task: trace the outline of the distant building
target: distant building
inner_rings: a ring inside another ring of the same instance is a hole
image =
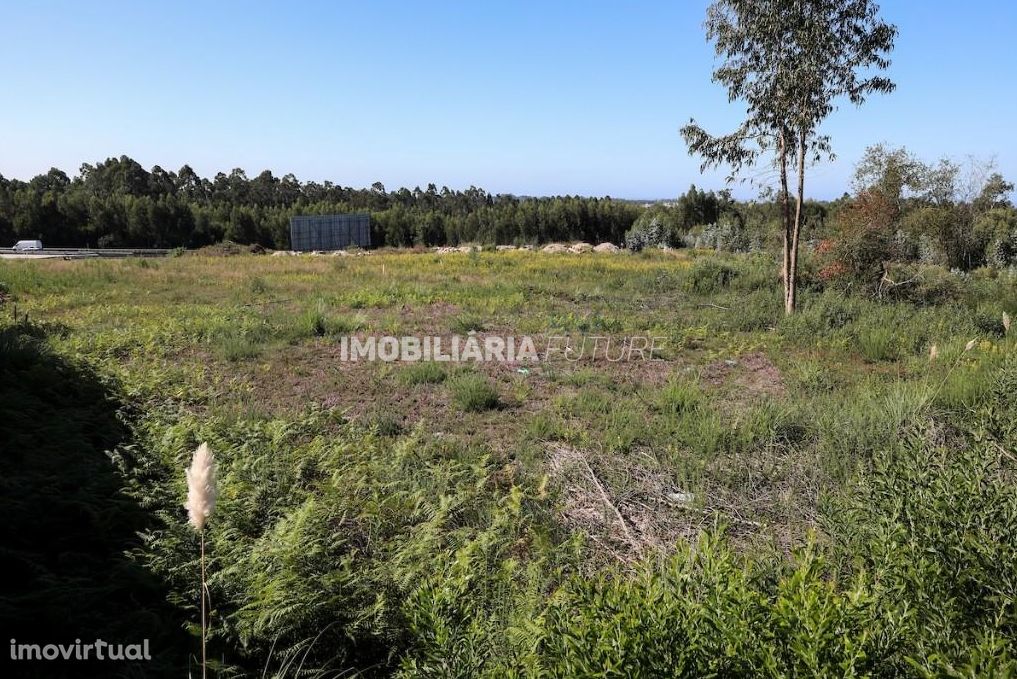
[[[295,216],[290,219],[290,248],[295,251],[319,251],[340,250],[352,246],[367,248],[371,247],[370,230],[370,216],[366,213],[354,214],[314,215]]]

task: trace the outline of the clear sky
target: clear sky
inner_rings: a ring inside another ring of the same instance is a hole
[[[127,153],[144,165],[176,169],[188,162],[203,176],[241,166],[252,176],[263,169],[360,187],[380,180],[389,188],[435,184],[532,195],[568,193],[636,198],[672,197],[692,184],[720,189],[723,175],[699,176],[698,161],[688,156],[677,129],[692,116],[713,132],[733,129],[742,112],[710,78],[715,59],[701,28],[707,1],[601,2],[594,0],[395,2],[27,2],[4,1],[0,23],[0,60],[5,64],[0,101],[0,175],[25,179],[56,166],[74,175],[81,164]],[[995,158],[1004,175],[1017,180],[1017,4],[1009,0],[884,0],[883,14],[901,29],[890,73],[899,85],[894,94],[872,98],[861,110],[845,103],[826,124],[839,159],[814,169],[808,193],[815,198],[835,197],[847,189],[852,166],[867,145],[881,140],[904,146],[930,161],[940,156]]]

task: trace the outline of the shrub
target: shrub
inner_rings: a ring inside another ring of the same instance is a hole
[[[299,320],[299,328],[303,336],[320,337],[326,335],[328,331],[328,325],[324,305],[318,304],[306,310]]]
[[[828,513],[831,532],[846,563],[869,569],[874,575],[883,618],[903,621],[907,629],[899,636],[899,652],[924,676],[980,676],[994,666],[993,676],[1005,676],[1017,670],[1017,661],[1010,650],[1017,635],[1017,585],[1012,576],[1017,568],[1017,498],[1011,489],[1015,463],[1000,453],[994,440],[1001,422],[988,411],[981,426],[983,440],[971,439],[958,448],[935,445],[926,432],[918,432],[878,455],[872,470],[861,479],[849,502]]]
[[[897,207],[880,192],[865,191],[860,194],[838,213],[836,228],[838,235],[823,259],[822,275],[828,282],[859,287],[865,290],[873,290],[879,284],[884,272],[884,263],[899,258],[895,252],[895,230],[893,226],[897,216]]]
[[[618,575],[572,579],[547,611],[541,637],[541,661],[549,677],[601,677],[609,667],[613,676],[638,677],[673,676],[786,676],[863,675],[883,668],[889,652],[892,624],[874,620],[875,602],[865,582],[843,584],[827,581],[825,563],[812,549],[799,553],[792,568],[777,581],[739,559],[724,543],[715,537],[702,540],[695,550],[684,548],[664,564],[643,567],[635,578]]]
[[[398,436],[403,433],[402,418],[396,413],[385,410],[382,410],[375,413],[370,419],[370,424],[372,428],[378,435],[388,437]]]
[[[779,265],[772,256],[764,254],[757,254],[742,258],[739,258],[736,262],[738,273],[732,280],[731,287],[743,291],[755,291],[762,290],[773,291],[782,286]],[[805,275],[806,262],[803,258],[799,263],[799,283],[804,287],[806,286]]]
[[[928,265],[890,265],[887,269],[887,277],[891,282],[885,283],[882,289],[884,298],[890,300],[904,301],[920,305],[931,305],[940,304],[958,299],[961,295],[962,287],[958,276],[943,267]]]
[[[625,246],[632,251],[640,251],[647,248],[681,247],[683,243],[683,230],[680,223],[680,216],[675,209],[663,206],[655,206],[648,209],[634,222],[632,227],[624,236]]]
[[[727,287],[739,273],[735,267],[714,257],[704,257],[696,260],[692,266],[686,271],[684,279],[684,287],[689,291],[701,294],[713,293]]]
[[[260,295],[265,293],[268,288],[266,281],[262,276],[255,276],[250,279],[249,286],[250,292],[255,295]]]
[[[703,226],[689,233],[685,240],[690,247],[711,249],[721,252],[753,252],[762,250],[765,246],[765,234],[761,231],[750,232],[739,218],[726,218],[715,223]]]

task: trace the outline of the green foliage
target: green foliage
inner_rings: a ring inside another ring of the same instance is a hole
[[[450,329],[452,333],[459,334],[467,334],[471,332],[479,331],[484,329],[484,323],[483,319],[475,315],[465,314],[455,316],[452,322]]]
[[[659,399],[659,407],[662,412],[672,415],[679,415],[695,412],[704,405],[704,397],[696,381],[677,379],[671,379],[661,392]]]
[[[899,356],[896,333],[893,328],[876,326],[864,329],[858,336],[858,341],[860,352],[866,360],[871,362],[892,361]]]
[[[626,232],[624,237],[625,247],[637,252],[647,248],[682,247],[684,227],[680,221],[680,217],[675,209],[664,206],[656,206],[646,211],[636,220],[631,229]]]
[[[563,197],[522,199],[509,195],[495,195],[474,187],[459,192],[429,184],[426,189],[386,191],[380,183],[368,188],[354,189],[330,183],[300,182],[290,173],[280,178],[267,170],[252,178],[239,168],[211,179],[199,176],[187,164],[174,173],[155,166],[149,171],[127,155],[81,166],[81,175],[73,180],[57,168],[27,181],[0,181],[0,240],[7,242],[23,236],[65,246],[196,248],[224,241],[283,249],[289,248],[289,220],[293,215],[370,212],[373,246],[397,246],[457,244],[462,242],[519,243],[571,240],[620,242],[641,211],[631,203],[604,198]]]
[[[687,239],[688,244],[694,247],[711,249],[721,252],[749,252],[762,250],[765,245],[766,233],[761,230],[751,230],[739,219],[732,216],[727,216],[719,221],[702,227],[691,232]]]
[[[734,211],[730,192],[725,190],[720,193],[701,191],[694,184],[686,193],[679,197],[675,204],[656,204],[647,209],[638,217],[630,230],[625,233],[625,245],[629,250],[640,251],[646,248],[676,248],[684,246],[687,240],[687,235],[694,227],[715,224],[723,214]]]
[[[450,377],[446,380],[454,403],[462,410],[468,412],[478,412],[498,408],[500,404],[499,394],[497,390],[487,377],[471,371],[464,371]]]
[[[684,284],[687,290],[700,294],[708,294],[715,293],[729,286],[738,274],[738,269],[726,262],[712,257],[697,258],[685,274]]]
[[[894,282],[886,287],[884,295],[885,299],[906,301],[918,305],[944,304],[962,298],[962,287],[960,277],[942,267],[922,265],[896,265],[888,267],[887,276]]]
[[[826,565],[812,548],[802,552],[777,582],[737,557],[723,542],[715,537],[702,540],[695,550],[683,549],[660,566],[648,565],[636,577],[616,576],[572,580],[547,611],[540,658],[549,677],[765,676],[838,676],[869,673],[882,666],[887,654],[879,625],[873,626],[874,601],[863,582],[841,586],[825,579]]]
[[[329,305],[322,300],[318,300],[306,309],[298,321],[296,328],[296,337],[336,337],[354,332],[362,327],[362,322],[357,318],[347,318],[330,313]]]
[[[445,381],[447,374],[446,370],[437,362],[429,361],[414,362],[399,371],[399,380],[405,384],[411,385],[428,384],[437,384]]]
[[[525,536],[526,514],[519,497],[510,504],[501,504],[484,489],[494,466],[473,451],[450,444],[425,443],[419,430],[394,441],[346,424],[334,412],[312,411],[295,420],[239,421],[185,418],[170,424],[151,417],[142,424],[147,457],[134,461],[134,492],[157,506],[164,525],[147,535],[144,563],[171,582],[171,600],[190,610],[197,599],[194,576],[197,565],[195,538],[180,519],[181,468],[196,440],[208,441],[217,459],[221,487],[219,503],[207,533],[211,580],[213,648],[226,649],[227,664],[257,672],[302,664],[305,671],[355,667],[389,669],[416,636],[419,647],[439,631],[429,621],[424,602],[434,598],[465,597],[445,604],[480,617],[480,593],[465,581],[501,562],[509,544]],[[502,607],[514,602],[494,599]]]
[[[879,455],[846,505],[828,514],[846,566],[869,568],[874,574],[883,617],[901,621],[898,653],[925,676],[942,676],[960,671],[961,667],[999,667],[1001,676],[1017,670],[1017,660],[1006,646],[1017,636],[1017,585],[1012,578],[1017,562],[1017,504],[1011,487],[1015,465],[1004,449],[1013,444],[1013,426],[999,411],[983,410],[976,429],[961,446],[948,449],[929,440],[928,432],[917,432]],[[997,383],[997,389],[1013,387],[1014,368],[1010,365]],[[1004,411],[1009,419],[1012,405]]]
[[[1017,210],[1011,207],[995,207],[978,216],[975,221],[973,227],[980,239],[986,243],[985,260],[989,265],[1000,268],[1004,268],[1017,265]]]
[[[258,342],[248,334],[240,333],[227,333],[218,341],[218,348],[221,353],[222,357],[231,362],[236,362],[256,357],[261,354],[261,348]]]
[[[208,528],[214,657],[225,664],[222,675],[282,677],[358,673],[368,676],[977,676],[1014,673],[1014,465],[1017,371],[1001,313],[1017,311],[1013,277],[1005,271],[945,272],[952,293],[876,297],[851,290],[804,289],[799,314],[782,319],[773,258],[685,252],[597,258],[485,252],[471,258],[385,253],[346,259],[182,257],[145,270],[130,262],[0,262],[0,277],[34,321],[0,334],[0,420],[16,425],[0,432],[5,458],[6,557],[17,574],[7,599],[22,622],[36,608],[46,623],[90,615],[169,639],[197,616],[197,538],[185,524],[183,470],[197,442],[208,440],[220,463],[221,502]],[[683,344],[651,362],[540,362],[523,374],[495,367],[487,374],[430,362],[333,364],[336,348],[300,326],[315,311],[327,329],[370,323],[373,329],[449,324],[441,303],[471,310],[472,320],[527,333],[660,334]],[[196,643],[176,640],[172,675],[179,675]],[[589,465],[563,472],[560,450],[572,451]],[[67,586],[51,576],[64,568],[76,578]],[[44,498],[50,513],[35,512],[30,497]]]

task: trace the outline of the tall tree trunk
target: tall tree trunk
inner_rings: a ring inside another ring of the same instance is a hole
[[[805,152],[805,138],[804,133],[799,133],[797,140],[797,181],[796,208],[791,233],[789,251],[786,256],[789,264],[785,287],[785,311],[787,315],[794,314],[796,306],[797,272],[797,261],[800,231],[803,219]]]
[[[791,265],[791,233],[792,225],[789,200],[788,181],[788,153],[787,134],[782,132],[779,138],[778,148],[780,176],[780,198],[782,210],[783,234],[783,249],[782,280],[784,287],[785,304],[786,304],[790,281]]]

